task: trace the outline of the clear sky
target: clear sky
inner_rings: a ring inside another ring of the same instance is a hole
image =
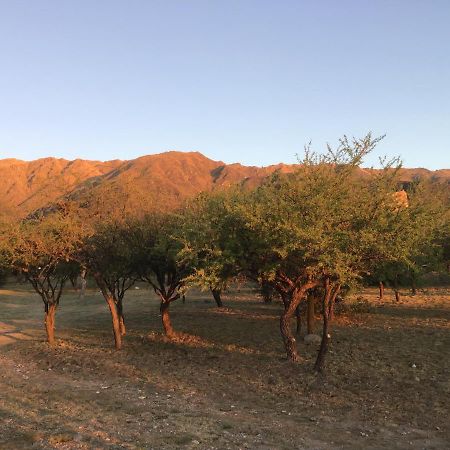
[[[0,158],[13,157],[27,160],[47,156],[93,159],[127,159],[168,150],[199,151],[214,159],[256,165],[295,161],[295,156],[310,139],[316,149],[324,148],[325,142],[335,143],[342,134],[361,136],[371,129],[375,135],[388,134],[376,153],[401,156],[407,167],[450,168],[450,0],[160,0],[0,0]],[[376,163],[376,154],[366,164]]]

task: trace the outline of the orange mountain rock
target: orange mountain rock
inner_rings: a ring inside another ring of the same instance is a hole
[[[23,217],[32,212],[65,198],[88,198],[94,195],[100,200],[110,196],[112,201],[124,199],[135,208],[145,208],[149,205],[175,206],[185,199],[203,191],[207,191],[240,183],[256,186],[266,177],[275,171],[290,172],[296,166],[281,164],[265,167],[251,167],[238,164],[228,164],[212,160],[197,152],[182,152],[170,151],[165,153],[150,155],[127,161],[115,160],[103,162],[76,159],[72,161],[55,158],[45,158],[27,162],[15,159],[0,159],[0,211],[3,216]],[[417,177],[433,177],[450,182],[450,170],[446,169],[435,171],[424,169],[401,169],[401,180],[407,182]],[[367,172],[371,169],[361,169]]]

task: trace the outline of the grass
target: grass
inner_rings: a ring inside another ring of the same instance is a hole
[[[42,301],[24,285],[12,285],[0,292],[0,448],[129,449],[229,449],[250,448],[254,449],[413,448],[447,448],[450,441],[448,396],[449,392],[450,308],[449,289],[430,289],[415,296],[404,295],[400,304],[378,302],[375,289],[356,294],[353,301],[335,320],[326,376],[318,376],[311,372],[318,346],[307,346],[298,338],[301,361],[298,365],[286,362],[278,329],[280,304],[263,304],[250,288],[230,292],[224,298],[225,308],[219,310],[208,294],[193,292],[186,301],[172,304],[172,317],[175,328],[183,333],[180,339],[169,341],[162,335],[157,300],[144,286],[131,292],[125,302],[127,331],[122,352],[114,351],[109,315],[105,302],[96,290],[91,290],[83,302],[70,290],[63,298],[57,314],[57,346],[51,350],[44,342]]]

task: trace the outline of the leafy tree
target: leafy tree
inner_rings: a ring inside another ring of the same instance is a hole
[[[399,224],[403,227],[402,240],[399,257],[379,263],[374,269],[370,278],[379,280],[380,286],[380,300],[383,296],[384,284],[388,284],[393,288],[396,300],[400,301],[400,286],[410,285],[414,295],[421,275],[427,272],[443,270],[445,254],[446,233],[448,233],[450,220],[448,187],[440,183],[428,180],[417,180],[410,184],[407,191],[402,191],[407,200],[403,208],[395,209],[396,216]]]
[[[137,275],[151,286],[160,299],[160,311],[165,334],[170,338],[176,337],[176,333],[171,322],[169,308],[171,303],[179,299],[183,292],[184,280],[189,270],[186,265],[177,263],[177,256],[181,248],[181,244],[175,237],[177,230],[181,225],[181,216],[173,214],[159,214],[155,213],[133,223],[130,230],[129,236],[133,252],[134,264]]]
[[[199,286],[203,290],[211,291],[218,307],[222,307],[221,293],[238,274],[238,269],[233,253],[229,251],[230,239],[233,235],[233,217],[227,207],[227,203],[235,193],[231,190],[227,192],[218,192],[214,195],[202,194],[192,201],[185,207],[182,218],[182,227],[178,228],[177,239],[184,245],[177,256],[178,264],[191,268],[191,272],[184,280],[187,284]]]
[[[68,216],[61,214],[55,214],[38,220],[22,222],[3,229],[0,238],[0,252],[7,267],[11,270],[22,274],[40,296],[44,304],[45,315],[44,319],[48,343],[52,346],[55,342],[54,332],[55,320],[55,314],[58,307],[65,283],[72,272],[78,269],[72,261],[72,257],[81,242],[82,230],[80,224],[72,221]]]
[[[213,256],[206,266],[214,267],[224,254],[236,270],[250,278],[270,283],[283,300],[284,310],[280,318],[280,329],[288,358],[294,361],[299,359],[295,339],[289,323],[310,289],[321,288],[323,300],[324,322],[321,351],[315,368],[322,370],[330,336],[330,326],[334,301],[342,286],[356,283],[379,262],[406,259],[408,255],[403,235],[419,223],[410,213],[412,209],[399,205],[395,196],[396,186],[397,161],[388,162],[382,171],[362,171],[359,167],[365,156],[372,151],[380,139],[373,139],[370,134],[361,139],[350,141],[344,136],[336,150],[330,149],[323,155],[313,153],[308,149],[297,170],[291,174],[276,173],[261,186],[252,192],[235,192],[222,203],[223,212],[217,216],[215,233],[227,236],[218,258]],[[210,270],[196,271],[196,276],[207,281]],[[192,239],[185,247],[199,245]],[[407,245],[411,245],[412,240],[407,240]]]
[[[364,246],[372,246],[373,238],[368,231],[370,222],[367,217],[370,200],[376,198],[375,192],[368,193],[369,187],[374,191],[382,186],[377,179],[371,186],[368,182],[357,176],[358,167],[365,155],[372,150],[378,141],[369,137],[351,142],[344,138],[336,151],[331,150],[324,156],[314,154],[308,151],[297,171],[289,175],[277,174],[250,195],[239,207],[250,236],[245,253],[247,257],[243,269],[271,282],[283,300],[285,309],[280,318],[280,328],[288,358],[295,361],[299,359],[294,336],[290,328],[290,322],[300,303],[311,289],[327,284],[338,291],[340,284],[353,282],[360,276],[361,266],[357,264],[363,257]],[[390,180],[386,178],[387,183],[390,188]]]
[[[133,249],[130,244],[129,235],[130,228],[123,222],[119,223],[114,221],[97,225],[91,235],[85,239],[83,246],[78,255],[78,259],[86,269],[91,272],[108,305],[111,314],[113,331],[116,349],[120,349],[122,345],[122,337],[126,332],[123,308],[123,301],[126,291],[132,287],[136,280],[136,275],[134,269]]]

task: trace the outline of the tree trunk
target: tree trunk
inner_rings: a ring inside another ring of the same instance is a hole
[[[306,292],[318,283],[309,282],[294,291],[288,304],[286,298],[285,309],[280,318],[280,330],[284,343],[287,356],[290,361],[296,362],[300,360],[297,349],[296,340],[291,331],[291,321],[296,309],[304,297]]]
[[[223,307],[223,304],[221,298],[221,289],[217,289],[211,288],[211,291],[214,299],[216,302],[218,308]]]
[[[119,315],[118,315],[116,303],[111,295],[108,290],[103,279],[99,273],[94,273],[94,277],[108,305],[111,314],[113,334],[114,335],[115,347],[118,350],[120,350],[122,346],[122,340],[121,336]]]
[[[398,282],[397,275],[394,279],[393,285],[394,285],[393,287],[395,295],[396,302],[399,302],[400,300],[399,284]]]
[[[281,292],[280,294],[284,307],[285,310],[287,310],[289,306],[290,302],[290,300],[287,293]]]
[[[384,297],[384,284],[381,280],[379,283],[379,300],[381,300],[382,301]]]
[[[45,319],[44,319],[47,337],[48,344],[52,346],[55,345],[55,337],[54,333],[55,321],[55,316],[57,305],[48,302],[45,306]]]
[[[115,344],[115,349],[120,350],[122,346],[122,337],[120,325],[120,321],[118,313],[116,304],[111,296],[106,296],[105,299],[107,303],[110,310],[112,321],[112,325]]]
[[[166,301],[162,300],[160,305],[160,309],[162,321],[162,323],[164,330],[165,334],[168,338],[172,338],[176,336],[176,334],[173,328],[170,317],[169,311],[170,301]]]
[[[296,321],[296,335],[300,335],[301,331],[301,316],[300,305],[298,305],[295,311]]]
[[[80,300],[84,300],[86,288],[87,286],[86,274],[86,270],[84,269],[83,269],[80,274],[80,289],[79,298]]]
[[[340,290],[340,285],[337,285],[334,291],[329,279],[327,278],[325,281],[325,290],[323,300],[323,321],[322,338],[320,347],[318,355],[315,364],[314,369],[319,372],[323,372],[325,365],[325,357],[328,351],[329,344],[331,339],[330,332],[330,326],[333,313],[334,304],[336,297]]]
[[[319,372],[323,372],[324,368],[325,357],[328,350],[329,343],[330,339],[329,330],[329,325],[328,314],[324,312],[323,319],[323,323],[322,338],[320,347],[318,355],[316,361],[314,369]]]
[[[74,290],[78,291],[77,278],[79,277],[71,275],[69,278],[70,281],[73,289],[76,289]]]
[[[411,287],[412,295],[416,295],[417,291],[416,279],[413,277],[411,281]]]
[[[315,316],[315,297],[312,295],[308,295],[307,302],[307,334],[313,334],[314,332]]]
[[[296,362],[300,360],[297,349],[296,344],[296,340],[292,334],[290,327],[290,320],[293,314],[288,314],[286,310],[281,316],[280,321],[280,329],[283,339],[287,356],[290,361]]]
[[[271,303],[273,299],[273,289],[271,285],[266,281],[262,281],[261,286],[261,294],[265,303]]]
[[[123,311],[123,303],[122,299],[119,299],[117,302],[117,312],[119,320],[119,326],[121,335],[124,336],[126,333],[126,329]]]

